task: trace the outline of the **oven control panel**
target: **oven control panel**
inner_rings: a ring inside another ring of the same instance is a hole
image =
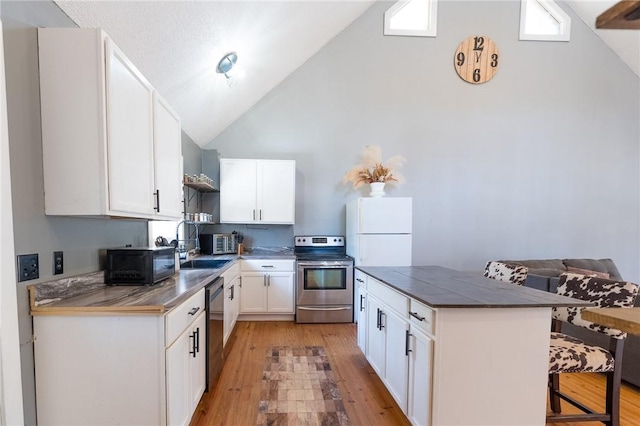
[[[343,247],[345,244],[345,240],[343,236],[297,236],[294,238],[296,247]]]

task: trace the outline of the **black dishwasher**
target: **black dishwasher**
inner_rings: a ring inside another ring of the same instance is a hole
[[[224,279],[219,277],[205,287],[205,304],[207,320],[206,347],[206,354],[207,358],[206,369],[206,391],[208,392],[214,388],[219,377],[223,363],[223,330],[224,308]]]

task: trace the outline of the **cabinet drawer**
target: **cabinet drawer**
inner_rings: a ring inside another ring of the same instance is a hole
[[[357,287],[366,291],[367,289],[367,275],[361,271],[356,269],[354,271],[354,283]]]
[[[234,262],[223,274],[222,272],[222,276],[224,279],[224,286],[226,287],[233,281],[235,277],[239,275],[240,271],[240,262],[238,261],[234,261]]]
[[[424,331],[430,334],[434,334],[434,325],[435,313],[432,309],[421,303],[415,300],[411,299],[410,302],[410,322],[412,326],[415,326]]]
[[[165,315],[165,347],[169,347],[189,325],[197,319],[199,314],[205,310],[204,288],[181,304],[177,306]]]
[[[408,318],[409,299],[405,296],[386,285],[371,277],[367,277],[367,289],[370,294],[376,297],[387,306],[393,309],[403,318]]]
[[[281,271],[285,271],[294,272],[294,260],[284,260],[262,259],[253,259],[247,260],[243,259],[241,262],[241,270],[244,272],[258,272]]]

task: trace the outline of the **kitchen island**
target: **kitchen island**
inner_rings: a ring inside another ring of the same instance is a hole
[[[417,266],[413,267],[356,267],[355,280],[359,285],[358,344],[371,364],[409,419],[415,425],[545,425],[549,346],[551,323],[551,308],[562,306],[590,306],[590,303],[486,278],[477,272],[463,272],[436,266]]]

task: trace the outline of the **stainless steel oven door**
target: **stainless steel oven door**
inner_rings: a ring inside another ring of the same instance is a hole
[[[323,306],[352,305],[353,301],[353,263],[344,261],[297,261],[297,275],[296,298],[298,306]]]

